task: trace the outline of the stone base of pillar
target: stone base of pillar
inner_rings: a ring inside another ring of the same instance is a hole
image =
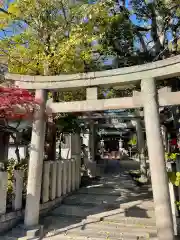
[[[22,228],[23,235],[27,235],[26,236],[19,239],[24,240],[38,240],[42,239],[42,238],[44,234],[44,230],[43,225],[37,225],[30,228],[29,228],[24,225],[20,225],[21,230]]]

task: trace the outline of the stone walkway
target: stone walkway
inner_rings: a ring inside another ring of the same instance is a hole
[[[127,172],[131,169],[137,168],[137,163],[128,160],[118,163],[113,162],[109,166],[109,173],[103,175],[99,181],[94,181],[88,186],[80,188],[80,190],[74,194],[66,198],[60,206],[51,212],[48,216],[41,219],[41,224],[44,224],[45,234],[43,240],[105,240],[120,240],[157,239],[154,212],[151,189],[148,187],[137,187],[130,177]]]
[[[147,188],[137,187],[128,174],[127,171],[133,168],[137,167],[137,163],[124,161],[119,164],[114,162],[109,165],[109,173],[104,175],[99,181],[92,182],[92,184],[86,187],[81,188],[78,192],[73,195],[68,197],[64,200],[62,205],[53,211],[52,211],[50,215],[42,220],[42,224],[45,226],[46,234],[43,239],[46,240],[64,240],[68,239],[77,240],[101,240],[110,239],[114,240],[121,239],[126,240],[149,239],[156,239],[156,228],[151,189],[147,187]]]

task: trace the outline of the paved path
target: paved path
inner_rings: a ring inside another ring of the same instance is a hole
[[[46,230],[46,234],[44,240],[72,239],[81,240],[90,240],[121,239],[125,240],[150,239],[156,239],[156,230],[154,212],[151,189],[147,187],[143,188],[137,187],[127,173],[131,169],[135,169],[139,166],[134,161],[125,161],[121,162],[111,161],[106,172],[99,181],[95,181],[90,185],[86,187],[82,187],[79,191],[64,200],[62,205],[53,211],[52,211],[50,215],[42,220]]]
[[[106,170],[109,173],[104,174],[99,181],[94,181],[88,186],[80,188],[78,192],[66,198],[60,206],[51,212],[48,216],[41,219],[41,224],[44,224],[45,234],[43,240],[65,240],[69,239],[74,240],[116,240],[121,239],[125,240],[156,239],[156,228],[151,189],[147,187],[137,187],[130,177],[127,172],[131,169],[135,169],[138,167],[138,163],[126,160],[119,163],[112,161]]]

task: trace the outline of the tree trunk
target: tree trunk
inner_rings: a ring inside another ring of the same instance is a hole
[[[8,160],[8,156],[9,140],[9,134],[5,132],[0,132],[0,147],[1,145],[0,150],[0,162],[6,163]]]
[[[12,134],[11,135],[12,139],[13,138],[15,146],[16,147],[15,152],[18,163],[22,160],[21,159],[19,149],[20,137],[20,133],[16,133],[15,136]]]
[[[56,129],[55,125],[51,125],[51,126],[49,125],[47,129],[48,133],[47,131],[47,141],[48,145],[47,150],[47,160],[55,161],[56,159]]]

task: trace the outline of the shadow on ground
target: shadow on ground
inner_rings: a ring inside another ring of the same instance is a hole
[[[105,173],[101,174],[101,178],[94,180],[90,180],[86,179],[79,191],[72,195],[64,199],[62,205],[51,212],[48,216],[41,219],[41,224],[44,224],[45,234],[49,233],[51,237],[67,231],[71,229],[79,227],[83,228],[87,223],[87,221],[106,218],[110,220],[114,219],[118,220],[122,217],[142,218],[150,219],[148,220],[154,219],[154,216],[151,187],[149,186],[138,187],[128,174],[128,171],[139,169],[139,163],[130,160],[118,161],[112,160],[108,162]]]
[[[48,238],[48,239],[61,233],[65,233],[70,229],[80,228],[83,229],[89,223],[99,221],[105,218],[110,221],[114,220],[117,221],[125,221],[126,217],[132,217],[133,224],[137,217],[139,222],[142,217],[142,223],[146,224],[143,219],[147,219],[147,226],[149,221],[154,225],[154,216],[151,186],[141,187],[137,186],[128,173],[131,170],[139,169],[139,163],[135,161],[129,160],[118,161],[114,160],[111,160],[107,162],[105,171],[101,171],[101,177],[94,179],[84,179],[79,190],[73,194],[65,198],[61,204],[55,209],[48,213],[47,217],[41,217],[40,222],[44,227],[44,239]],[[23,231],[20,231],[19,225],[7,234],[14,239],[22,237]]]

